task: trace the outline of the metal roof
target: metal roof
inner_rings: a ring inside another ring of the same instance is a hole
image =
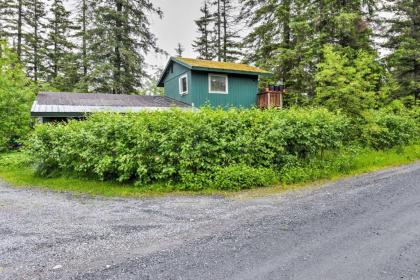
[[[35,117],[45,117],[49,116],[60,117],[75,117],[82,116],[87,113],[100,112],[116,112],[120,113],[131,112],[138,112],[148,110],[152,111],[161,110],[167,110],[174,107],[181,108],[191,108],[191,105],[163,96],[148,96],[130,95],[110,94],[90,93],[92,94],[80,93],[50,92],[40,92],[37,96],[32,106],[31,115]]]

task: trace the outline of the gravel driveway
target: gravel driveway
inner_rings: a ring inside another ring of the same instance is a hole
[[[320,188],[314,188],[255,199],[229,199],[217,197],[177,197],[155,198],[137,200],[96,198],[44,191],[35,189],[15,189],[0,182],[0,279],[286,279],[420,279],[420,163],[405,166],[338,181]]]

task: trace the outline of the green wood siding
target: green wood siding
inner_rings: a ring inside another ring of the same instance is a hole
[[[209,74],[212,73],[217,74],[217,71],[213,72],[191,70],[180,64],[176,63],[172,63],[165,74],[164,81],[164,89],[165,95],[176,100],[198,107],[209,105],[213,107],[222,107],[226,108],[231,107],[241,107],[248,108],[256,106],[258,86],[258,75],[247,75],[230,73],[224,75],[228,75],[228,94],[221,94],[209,93]],[[188,78],[188,95],[179,95],[179,78],[186,74]]]
[[[173,63],[173,71],[169,70],[164,80],[164,90],[165,96],[184,102],[188,104],[193,104],[192,98],[192,94],[191,89],[192,89],[191,82],[191,71],[187,68],[177,63]],[[187,73],[188,79],[188,95],[179,95],[179,78]]]
[[[247,108],[256,106],[256,102],[258,89],[258,76],[231,74],[227,74],[228,78],[228,94],[219,94],[209,93],[209,72],[204,72],[192,71],[192,100],[195,106],[199,107],[207,104],[213,107],[245,107]]]

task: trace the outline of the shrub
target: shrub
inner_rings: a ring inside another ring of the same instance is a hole
[[[20,145],[20,139],[27,134],[30,128],[30,107],[34,97],[32,85],[30,81],[26,76],[24,70],[19,63],[16,55],[0,40],[0,152],[16,147]]]
[[[395,146],[399,146],[406,145],[419,137],[418,128],[418,124],[416,124],[415,120],[409,117],[406,113],[398,114],[393,114],[390,110],[385,109],[378,111],[371,111],[366,114],[367,123],[362,128],[362,142],[378,150],[391,148]]]
[[[25,153],[21,152],[14,152],[10,153],[6,153],[0,154],[0,167],[3,168],[19,168],[24,167],[31,166],[32,162],[31,158]]]
[[[254,187],[262,187],[276,184],[278,181],[276,173],[272,169],[266,168],[254,168],[242,164],[240,165],[234,165],[226,167],[216,168],[214,172],[210,173],[189,174],[185,176],[182,181],[182,188],[190,190],[201,190],[207,188],[230,191],[237,191]]]
[[[38,163],[40,172],[45,175],[57,171],[76,173],[81,176],[98,178],[102,180],[135,181],[140,184],[191,182],[190,176],[199,178],[203,174],[219,174],[212,179],[210,187],[221,188],[226,185],[235,188],[244,188],[253,180],[253,185],[266,185],[259,178],[248,179],[239,179],[250,173],[262,174],[268,169],[278,170],[286,163],[320,154],[325,150],[337,149],[341,147],[345,138],[348,122],[342,115],[322,109],[258,110],[218,110],[204,109],[197,112],[182,112],[177,110],[166,112],[146,112],[123,115],[104,113],[91,115],[86,121],[70,121],[67,125],[47,124],[38,126],[28,144],[28,149]],[[223,173],[234,171],[233,178]]]

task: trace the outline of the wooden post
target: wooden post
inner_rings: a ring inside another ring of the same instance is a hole
[[[283,108],[283,92],[281,92],[280,95],[280,108]]]

